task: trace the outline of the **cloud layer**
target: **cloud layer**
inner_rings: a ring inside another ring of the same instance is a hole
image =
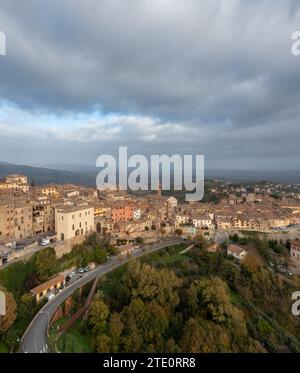
[[[300,28],[300,5],[298,1],[264,0],[245,1],[239,0],[106,0],[64,1],[54,0],[45,4],[37,0],[28,0],[23,7],[9,0],[1,0],[0,27],[7,35],[7,56],[0,58],[0,131],[3,142],[0,149],[0,159],[22,162],[49,163],[63,159],[65,163],[94,161],[101,151],[114,152],[113,148],[122,144],[137,152],[198,153],[205,154],[213,167],[270,167],[296,168],[300,158],[299,142],[300,94],[300,59],[291,55],[291,33]]]

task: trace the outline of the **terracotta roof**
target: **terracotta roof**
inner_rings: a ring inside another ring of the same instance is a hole
[[[294,241],[296,240],[292,241],[291,240],[290,244],[296,246],[296,247],[300,247],[300,241]]]
[[[245,249],[239,246],[232,244],[231,243],[228,247],[228,250],[237,254],[241,254],[242,252],[246,251]]]
[[[65,279],[63,275],[60,275],[56,277],[51,279],[48,281],[30,290],[34,294],[38,294],[59,283],[64,282]]]

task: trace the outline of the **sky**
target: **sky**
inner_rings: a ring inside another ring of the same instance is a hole
[[[204,154],[207,167],[219,169],[299,169],[300,151],[300,57],[291,55],[292,33],[300,28],[300,1],[293,0],[53,0],[46,3],[38,0],[15,1],[0,0],[0,29],[6,35],[6,56],[0,56],[0,160],[20,164],[44,165],[73,164],[94,166],[100,154],[117,154],[118,146],[127,146],[129,154]]]

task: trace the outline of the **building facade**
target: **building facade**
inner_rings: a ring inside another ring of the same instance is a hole
[[[57,240],[68,240],[73,238],[79,236],[85,235],[94,231],[95,230],[94,217],[94,208],[89,206],[63,206],[55,208],[55,224],[57,236]]]

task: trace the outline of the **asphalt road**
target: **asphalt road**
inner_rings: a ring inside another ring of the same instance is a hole
[[[149,246],[146,246],[133,252],[129,258],[126,257],[121,260],[117,257],[113,257],[109,262],[102,266],[96,268],[65,288],[46,304],[37,314],[28,327],[21,340],[21,344],[19,352],[24,353],[45,353],[50,352],[47,342],[48,325],[51,318],[59,306],[73,293],[79,288],[96,278],[100,277],[109,272],[133,259],[150,253],[182,242],[180,239],[173,239],[164,242]]]

